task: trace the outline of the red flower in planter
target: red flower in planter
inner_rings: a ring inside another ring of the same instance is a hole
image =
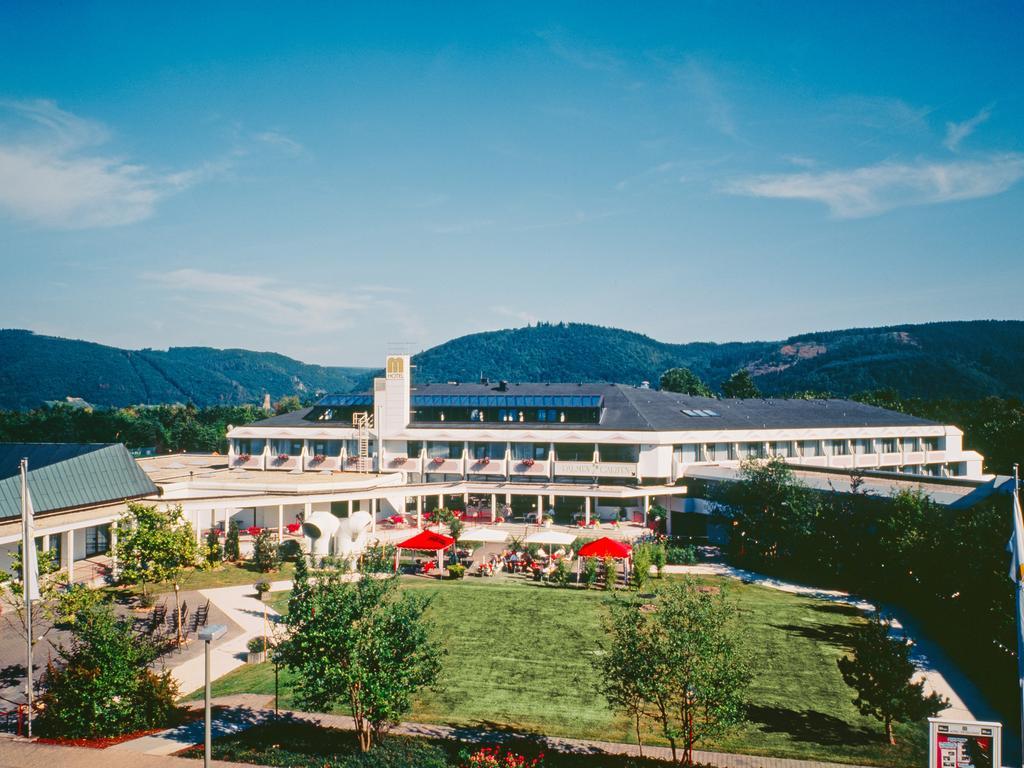
[[[490,457],[485,457],[481,459],[478,461],[479,466],[485,466],[489,465],[490,461]]]
[[[278,463],[283,463],[289,460],[290,456],[287,454],[282,453],[277,455],[276,459]]]
[[[359,457],[357,456],[349,456],[347,460],[348,463],[351,464],[357,463],[359,461]]]
[[[404,456],[400,456],[393,459],[392,463],[395,465],[402,465],[406,463],[408,459]]]
[[[263,530],[263,528],[256,526],[251,526],[245,530],[249,535],[255,537],[259,535]]]
[[[251,460],[251,455],[247,453],[242,453],[244,454],[239,454],[236,458],[236,463],[242,464],[247,463]]]
[[[297,533],[301,527],[301,523],[297,522],[287,524],[287,531],[292,534]]]
[[[317,464],[323,463],[326,459],[326,456],[322,454],[315,454],[312,459],[312,463]]]
[[[432,461],[433,464],[438,465],[443,464],[445,460],[443,457],[437,456],[439,457],[434,457]]]
[[[521,460],[521,465],[528,468],[534,466],[535,460],[531,458]]]

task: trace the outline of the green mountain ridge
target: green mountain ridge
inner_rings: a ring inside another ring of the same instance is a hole
[[[717,390],[721,382],[740,367],[750,370],[758,387],[767,394],[782,395],[811,390],[843,396],[872,389],[893,388],[903,397],[971,399],[987,396],[1024,397],[1024,321],[978,320],[836,330],[802,334],[779,341],[665,343],[632,331],[578,323],[539,323],[528,327],[469,334],[414,355],[417,382],[496,380],[568,382],[612,381],[634,385],[646,380],[655,386],[662,372],[672,367],[687,366]],[[276,353],[202,347],[126,350],[91,342],[45,336],[24,330],[0,330],[0,409],[26,409],[74,395],[98,406],[192,402],[199,406],[258,403],[266,391],[275,399],[289,394],[309,398],[319,392],[366,391],[378,369],[309,365]]]

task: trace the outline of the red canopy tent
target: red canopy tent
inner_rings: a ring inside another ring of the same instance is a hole
[[[437,553],[439,571],[443,569],[443,551],[454,544],[456,539],[430,530],[423,530],[410,538],[396,545],[395,571],[398,571],[399,559],[401,550],[432,551]]]
[[[578,557],[596,557],[601,558],[610,557],[618,559],[630,558],[632,546],[623,542],[607,537],[603,537],[592,541],[582,546],[578,552]]]
[[[628,561],[631,556],[632,547],[628,544],[608,537],[603,537],[589,542],[581,547],[578,552],[577,567],[577,583],[579,582],[581,565],[584,558],[589,557],[622,559],[624,577],[628,572]]]

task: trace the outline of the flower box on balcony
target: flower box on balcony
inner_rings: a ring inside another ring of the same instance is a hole
[[[276,457],[276,461],[279,463],[284,463],[288,461],[290,457],[288,454],[278,454]]]
[[[346,459],[348,464],[353,464],[358,463],[360,457],[356,456],[350,456]]]
[[[251,455],[247,453],[243,453],[236,456],[236,464],[244,464],[248,463],[251,459]]]
[[[254,537],[258,536],[263,530],[263,528],[258,526],[251,526],[246,529],[246,533],[251,536]]]
[[[312,462],[310,463],[317,464],[323,464],[326,460],[326,456],[322,454],[317,454],[312,457]]]
[[[484,467],[489,465],[490,461],[489,457],[486,457],[479,459],[477,463],[478,466]]]
[[[398,466],[404,465],[408,461],[407,457],[402,456],[396,457],[392,460],[392,464]]]
[[[523,459],[520,463],[522,467],[527,468],[534,466],[535,460],[531,458],[526,458],[528,459]]]
[[[434,457],[431,462],[435,465],[440,465],[444,463],[445,462],[445,458],[438,456],[440,457]]]

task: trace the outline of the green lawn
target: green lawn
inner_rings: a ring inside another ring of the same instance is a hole
[[[469,579],[451,583],[406,577],[402,587],[432,593],[431,615],[448,651],[444,675],[437,688],[418,697],[410,720],[632,742],[629,721],[611,710],[594,691],[595,678],[590,662],[598,648],[608,598],[604,593],[557,589],[525,581]],[[738,606],[756,673],[750,692],[749,722],[714,742],[700,746],[728,751],[893,766],[915,766],[925,762],[926,729],[923,725],[899,726],[896,733],[901,745],[893,749],[884,744],[880,724],[859,715],[851,703],[852,691],[844,685],[836,665],[852,625],[861,619],[853,609],[761,587],[723,580],[707,579],[726,588]],[[273,693],[273,667],[268,664],[243,667],[214,683],[215,696],[241,692]],[[290,675],[282,670],[281,707],[291,707]],[[285,592],[275,598],[284,609]]]
[[[181,590],[196,590],[253,584],[260,580],[275,581],[292,580],[294,573],[294,564],[290,562],[282,563],[278,570],[270,573],[262,573],[257,570],[250,560],[237,563],[225,563],[212,570],[195,569],[186,576],[181,583]],[[154,595],[173,591],[174,587],[170,581],[148,585],[148,591]],[[128,588],[117,588],[113,591],[123,595],[141,594],[141,587],[135,586]]]

